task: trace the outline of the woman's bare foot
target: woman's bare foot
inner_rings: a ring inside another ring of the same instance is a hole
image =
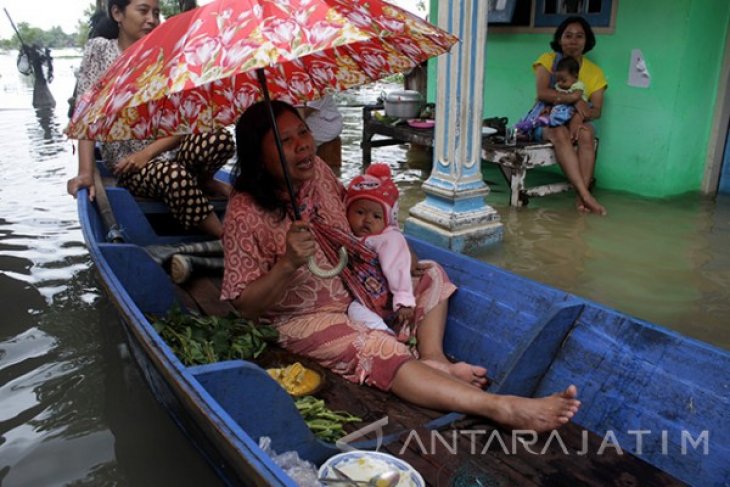
[[[486,368],[469,364],[465,362],[458,362],[454,363],[447,361],[445,362],[432,359],[422,359],[422,362],[435,369],[440,370],[477,388],[482,389],[488,384],[487,372]]]
[[[541,432],[551,431],[569,422],[577,412],[581,403],[577,399],[577,388],[572,384],[563,391],[543,398],[528,398],[513,396],[494,396],[498,402],[497,410],[487,416],[508,428]]]
[[[576,205],[579,211],[582,211],[596,213],[603,216],[607,215],[607,210],[591,195],[589,194],[585,197],[578,196],[580,201]]]
[[[582,198],[580,196],[576,196],[576,208],[579,212],[584,213],[590,213],[590,211],[585,205]]]

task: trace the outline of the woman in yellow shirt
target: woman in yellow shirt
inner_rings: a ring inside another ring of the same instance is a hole
[[[578,193],[577,206],[579,211],[606,215],[606,210],[590,193],[589,186],[593,178],[595,163],[595,130],[589,122],[600,117],[607,83],[602,70],[583,55],[588,52],[595,46],[595,36],[588,22],[581,17],[568,17],[557,29],[550,45],[554,52],[542,54],[533,64],[536,80],[537,99],[548,104],[575,104],[575,114],[567,125],[555,127],[542,127],[542,138],[549,141],[554,145],[556,157],[563,171]],[[579,80],[585,84],[585,95],[588,99],[587,103],[578,92],[568,94],[557,91],[551,83],[551,74],[557,53],[573,57],[580,63]],[[572,146],[577,143],[577,152]]]

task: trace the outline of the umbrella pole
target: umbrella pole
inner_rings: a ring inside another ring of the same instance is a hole
[[[301,215],[297,206],[295,195],[288,169],[288,165],[284,153],[276,120],[268,90],[266,78],[263,68],[256,69],[258,80],[262,89],[266,106],[267,106],[274,134],[275,141],[279,154],[285,180],[296,220],[301,220]],[[308,268],[313,274],[323,278],[331,278],[339,274],[344,268],[348,261],[348,253],[343,245],[339,251],[339,255],[340,259],[337,265],[331,269],[322,269],[317,265],[313,256],[308,257]]]
[[[288,169],[288,165],[285,156],[280,136],[267,85],[265,74],[263,67],[256,70],[258,79],[263,93],[266,106],[267,106],[274,133],[275,142],[278,150],[285,180],[296,220],[301,220],[301,215],[296,204],[296,200],[294,191]]]

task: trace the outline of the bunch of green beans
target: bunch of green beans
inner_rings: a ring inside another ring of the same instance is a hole
[[[296,407],[304,419],[309,428],[319,439],[332,443],[343,437],[346,433],[343,428],[343,424],[361,422],[361,418],[342,411],[333,411],[326,407],[324,400],[318,399],[313,396],[305,396],[295,400]]]

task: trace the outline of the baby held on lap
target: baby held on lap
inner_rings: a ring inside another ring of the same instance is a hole
[[[390,168],[385,164],[373,164],[367,170],[365,174],[355,177],[348,187],[346,197],[347,217],[353,234],[362,239],[365,244],[376,252],[391,294],[395,323],[401,325],[411,322],[414,316],[415,304],[411,278],[411,255],[405,238],[398,228],[398,204],[399,192],[391,177]],[[347,311],[351,320],[373,329],[379,329],[393,333],[380,315],[369,309],[358,300],[354,300]]]

